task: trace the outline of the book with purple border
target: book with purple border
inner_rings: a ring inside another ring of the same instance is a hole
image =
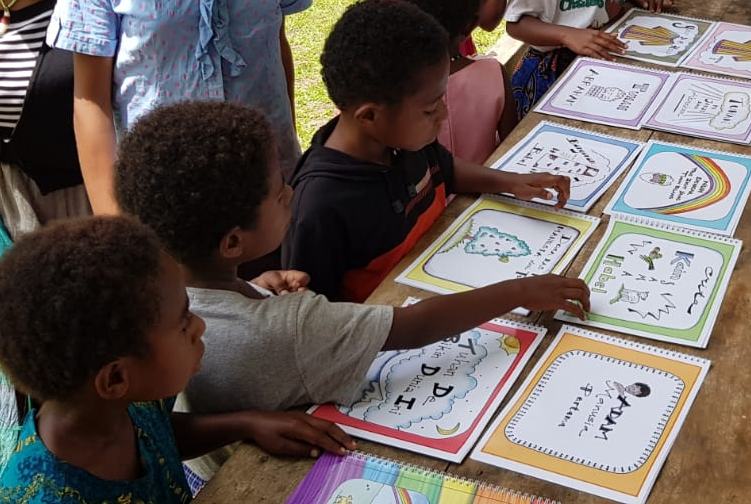
[[[541,100],[535,109],[536,112],[600,124],[639,130],[660,94],[672,78],[670,72],[586,58],[577,58],[564,74]]]

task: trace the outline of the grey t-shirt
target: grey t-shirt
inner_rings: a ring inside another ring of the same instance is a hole
[[[188,288],[191,310],[205,320],[207,328],[203,338],[206,347],[201,369],[191,380],[185,393],[189,409],[198,412],[220,412],[250,409],[279,410],[310,403],[351,402],[361,389],[366,372],[388,336],[393,318],[393,307],[330,302],[323,296],[308,291],[255,300],[233,291],[196,288]]]

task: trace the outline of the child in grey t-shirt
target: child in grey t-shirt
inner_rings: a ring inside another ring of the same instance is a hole
[[[121,142],[116,170],[116,193],[121,207],[154,229],[170,252],[182,263],[187,279],[192,311],[206,320],[206,349],[200,372],[189,384],[185,395],[192,410],[199,412],[226,411],[248,408],[281,409],[318,402],[352,400],[378,351],[420,347],[469,329],[520,305],[533,310],[565,309],[583,318],[589,307],[589,290],[582,280],[550,275],[506,281],[466,293],[435,297],[403,308],[331,302],[304,289],[309,279],[305,273],[295,271],[267,272],[252,282],[282,295],[267,297],[236,275],[239,265],[270,253],[279,246],[289,225],[292,189],[284,183],[267,122],[259,112],[230,103],[188,102],[157,109],[138,122]]]

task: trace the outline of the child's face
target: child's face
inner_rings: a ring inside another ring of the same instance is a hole
[[[410,151],[418,151],[435,140],[447,115],[447,109],[444,101],[449,73],[449,60],[448,55],[441,63],[425,68],[418,77],[418,91],[410,96],[404,98],[399,104],[392,106],[385,106],[376,123],[376,129],[380,141],[388,147],[402,149]]]
[[[506,10],[507,0],[484,0],[481,4],[478,16],[478,26],[485,31],[492,31],[496,29],[500,23]]]
[[[267,254],[277,249],[281,244],[289,227],[291,218],[291,203],[293,195],[293,188],[284,182],[277,157],[274,155],[270,164],[269,175],[269,190],[266,197],[259,207],[256,227],[247,233],[253,233],[248,242],[254,244],[253,259]]]
[[[204,345],[201,339],[205,329],[203,320],[190,312],[183,273],[176,262],[166,254],[162,254],[161,262],[162,266],[159,281],[159,294],[160,312],[157,324],[148,335],[149,350],[147,356],[142,358],[132,358],[130,391],[133,400],[143,401],[160,399],[173,396],[184,389],[192,375],[198,371],[204,350]]]

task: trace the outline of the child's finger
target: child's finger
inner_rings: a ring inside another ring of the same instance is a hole
[[[333,438],[329,436],[327,432],[316,428],[305,422],[301,422],[301,425],[291,434],[299,440],[333,453],[342,454],[346,453],[346,448]]]
[[[308,422],[312,423],[314,427],[326,432],[329,436],[338,442],[342,446],[350,450],[356,449],[356,441],[337,425],[337,424],[309,416]]]
[[[603,32],[602,37],[598,37],[595,41],[597,44],[611,52],[618,54],[623,54],[626,49],[626,45],[616,37],[611,34],[604,34]]]
[[[570,300],[577,301],[582,305],[585,311],[589,311],[590,308],[589,303],[589,294],[586,290],[578,288],[568,288],[563,290],[563,295],[566,299]]]
[[[560,308],[567,312],[568,312],[576,316],[581,320],[586,320],[586,314],[581,306],[573,302],[565,301],[561,304]]]

